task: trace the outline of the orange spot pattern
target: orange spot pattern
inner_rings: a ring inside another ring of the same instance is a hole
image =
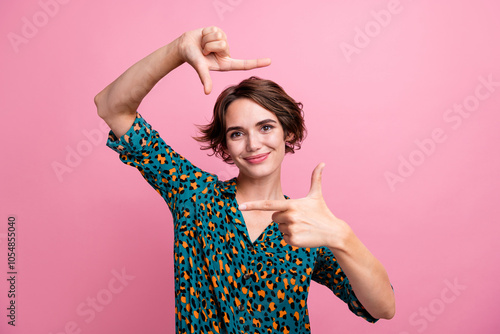
[[[306,334],[311,332],[306,300],[312,279],[326,286],[347,305],[353,313],[371,322],[378,321],[368,314],[353,292],[348,280],[330,250],[326,247],[314,248],[296,248],[286,243],[276,223],[271,223],[253,244],[249,239],[244,220],[236,201],[236,179],[221,181],[214,175],[206,172],[193,165],[164,142],[156,131],[137,112],[134,124],[122,138],[117,138],[111,131],[106,145],[118,152],[121,162],[137,168],[146,181],[160,194],[167,204],[174,220],[174,250],[176,333],[283,333]]]

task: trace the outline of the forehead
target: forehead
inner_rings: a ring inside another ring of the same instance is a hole
[[[279,123],[279,121],[275,114],[262,107],[258,104],[252,100],[248,98],[239,98],[231,103],[228,107],[226,111],[225,118],[226,128],[233,126],[253,125],[263,120],[267,119],[271,119]]]

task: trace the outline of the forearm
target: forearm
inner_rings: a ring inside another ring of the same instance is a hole
[[[338,262],[348,279],[358,299],[365,308],[373,317],[389,319],[393,317],[395,312],[395,300],[393,291],[391,287],[387,272],[382,265],[353,232],[351,228],[346,223],[341,244],[329,248],[334,254]]]
[[[217,27],[207,27],[186,32],[170,43],[152,53],[135,64],[109,85],[94,98],[98,111],[98,115],[103,118],[117,137],[121,137],[129,130],[135,119],[135,114],[141,102],[158,81],[171,71],[185,62],[189,63],[197,72],[204,87],[205,94],[210,94],[212,87],[212,83],[209,71],[249,70],[255,68],[267,66],[271,63],[269,58],[263,58],[250,60],[232,59],[229,54],[229,48],[225,33]]]
[[[114,81],[106,87],[95,97],[95,101],[98,111],[98,115],[104,119],[112,118],[118,115],[134,114],[143,99],[158,82],[162,78],[174,69],[183,63],[178,51],[178,38],[170,43],[155,51],[136,63],[128,69]]]

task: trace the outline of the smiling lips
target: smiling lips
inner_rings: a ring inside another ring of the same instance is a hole
[[[266,154],[261,154],[244,158],[244,160],[252,164],[255,164],[263,162],[268,156],[271,153],[264,153]]]

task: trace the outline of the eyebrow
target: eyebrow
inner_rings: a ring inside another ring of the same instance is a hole
[[[261,121],[260,121],[257,123],[256,124],[257,127],[268,123],[278,123],[274,120],[272,119],[266,119]],[[239,126],[234,126],[236,127],[230,127],[226,130],[226,134],[231,131],[238,130],[243,130],[243,127]]]

